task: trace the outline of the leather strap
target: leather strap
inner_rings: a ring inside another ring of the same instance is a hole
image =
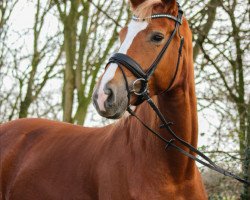
[[[166,130],[173,136],[173,139],[169,140],[166,139],[161,135],[147,125],[129,108],[127,109],[129,113],[133,116],[146,128],[152,133],[166,144],[165,150],[169,147],[173,147],[174,148],[178,151],[186,156],[215,171],[224,175],[235,179],[242,183],[247,184],[245,185],[250,186],[250,182],[226,170],[225,170],[217,165],[209,158],[204,154],[190,144],[185,141],[175,134],[175,132],[171,129],[170,124],[171,126],[172,122],[167,122],[165,118],[149,96],[147,95],[149,94],[144,93],[144,97],[155,112],[162,122],[163,124],[159,127],[167,129]],[[184,150],[180,147],[174,144],[175,140],[179,142],[186,147],[192,152],[197,154],[201,158],[198,158],[190,153]]]
[[[144,80],[142,84],[141,92],[142,91],[147,91],[147,85],[145,84],[149,79],[152,75],[156,69],[165,52],[166,52],[171,42],[179,29],[179,27],[182,23],[183,12],[181,8],[178,3],[178,16],[176,17],[166,14],[160,14],[152,15],[151,17],[152,19],[161,18],[165,17],[175,21],[175,27],[167,41],[158,55],[146,72],[144,72],[141,66],[134,60],[130,57],[125,54],[120,53],[116,53],[111,56],[107,65],[111,63],[116,63],[125,67],[136,77]],[[182,36],[179,49],[178,58],[175,74],[170,84],[165,91],[168,91],[174,82],[178,69],[179,66],[181,53],[184,42],[184,38]],[[137,101],[133,105],[138,105],[144,101],[145,100],[142,95],[137,97]],[[138,20],[140,18],[133,17],[134,20]],[[129,90],[128,93],[132,93]]]
[[[166,89],[166,90],[161,93],[161,94],[166,92],[170,90],[172,86],[173,85],[177,75],[179,67],[181,55],[182,55],[182,50],[184,43],[184,39],[182,36],[181,39],[179,50],[178,53],[178,58],[175,70],[175,73],[172,79],[172,80],[169,85]]]
[[[177,31],[182,22],[183,12],[181,8],[178,3],[178,15],[176,20],[175,21],[175,28],[172,32],[168,40],[157,57],[147,71],[148,79],[153,74],[156,69],[157,66],[162,58],[164,54],[167,50],[171,42],[176,34]],[[182,39],[181,41],[180,45],[180,49],[182,49],[183,43]],[[171,17],[170,19],[172,19]],[[180,54],[179,55],[180,57]]]
[[[147,75],[142,69],[140,65],[134,60],[125,54],[119,53],[114,53],[109,60],[108,64],[113,63],[117,63],[118,65],[120,64],[124,66],[136,76],[136,77],[141,78],[147,79]]]

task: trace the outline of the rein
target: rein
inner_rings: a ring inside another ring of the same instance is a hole
[[[167,122],[165,118],[149,96],[145,92],[144,96],[149,104],[153,109],[162,122],[163,124],[159,127],[161,128],[165,128],[172,135],[174,139],[167,140],[161,135],[151,128],[146,124],[128,107],[127,111],[133,116],[146,128],[152,133],[165,143],[166,145],[165,149],[167,150],[170,146],[174,148],[178,151],[186,156],[215,171],[224,175],[235,179],[247,185],[248,186],[250,186],[250,182],[244,179],[243,179],[236,175],[226,170],[225,170],[214,163],[213,161],[200,151],[176,135],[176,133],[171,129],[170,125],[174,124],[171,122]],[[203,159],[200,159],[188,152],[184,150],[180,147],[174,144],[175,140],[179,142],[190,150],[190,151],[195,153],[201,157]]]
[[[175,73],[169,85],[163,93],[169,91],[175,80],[178,70],[184,42],[184,38],[180,35],[179,31],[179,27],[182,23],[183,12],[178,4],[178,17],[166,14],[157,14],[146,18],[156,19],[159,18],[167,18],[175,21],[175,27],[166,43],[165,44],[159,54],[151,65],[145,73],[141,66],[135,61],[131,58],[125,54],[119,53],[115,53],[109,60],[108,65],[111,63],[116,63],[121,70],[126,84],[126,88],[128,92],[128,104],[130,101],[130,93],[133,93],[138,96],[137,100],[134,105],[138,105],[146,100],[151,107],[155,112],[163,124],[159,128],[164,128],[171,134],[173,138],[169,140],[165,138],[160,134],[151,128],[144,122],[131,110],[130,105],[128,105],[127,111],[133,116],[146,128],[152,133],[166,144],[166,150],[170,147],[174,148],[178,151],[186,156],[215,171],[224,175],[235,179],[249,186],[250,186],[250,182],[216,165],[213,161],[200,151],[188,143],[178,136],[176,134],[171,128],[172,122],[168,122],[159,109],[152,100],[149,95],[148,88],[147,84],[150,77],[151,77],[163,56],[177,32],[179,33],[180,40],[180,44],[178,52],[178,58]],[[124,71],[122,67],[123,65],[139,79],[134,80],[132,91],[130,88]],[[175,141],[177,141],[194,153],[201,157],[202,159],[198,158],[190,153],[184,150],[180,147],[174,144]],[[138,92],[135,91],[134,86],[137,81],[140,81],[142,84],[140,91]],[[132,19],[137,21],[146,19],[141,19],[135,16],[134,15]]]

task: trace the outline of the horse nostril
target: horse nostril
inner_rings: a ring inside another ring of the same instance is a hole
[[[110,96],[110,94],[111,96],[113,92],[112,91],[110,88],[106,88],[104,91],[106,95]]]
[[[110,108],[111,107],[112,107],[115,101],[114,94],[113,90],[112,89],[108,87],[108,89],[107,87],[104,91],[107,96],[108,94],[107,100],[106,98],[105,106]]]
[[[93,97],[92,97],[95,102],[98,98],[98,93],[96,91],[93,93]]]

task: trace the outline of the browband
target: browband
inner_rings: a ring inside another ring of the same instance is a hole
[[[180,24],[182,24],[182,18],[180,18],[167,14],[162,13],[160,14],[155,14],[144,18],[140,18],[134,15],[132,16],[132,20],[139,21],[144,21],[148,19],[164,18],[168,18],[173,20],[179,23]]]

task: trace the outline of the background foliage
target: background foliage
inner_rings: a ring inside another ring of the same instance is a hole
[[[109,1],[101,0],[47,0],[43,1],[21,0],[0,0],[0,123],[23,117],[41,117],[65,121],[76,124],[97,125],[107,123],[96,116],[91,107],[91,95],[97,78],[101,73],[109,56],[118,46],[118,31],[128,22],[130,14],[129,7],[126,0],[113,0]],[[249,0],[230,0],[226,1],[218,0],[183,0],[181,3],[193,31],[194,58],[200,123],[201,149],[225,168],[248,178],[250,177],[250,105],[249,28]],[[201,168],[208,192],[211,199],[249,199],[250,192],[248,188],[236,182]]]

